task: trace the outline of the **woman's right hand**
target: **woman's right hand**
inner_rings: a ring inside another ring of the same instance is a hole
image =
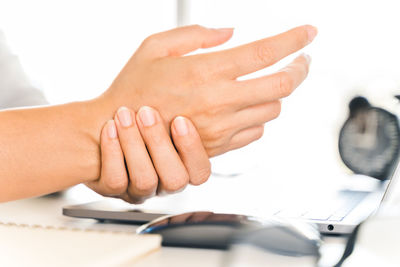
[[[139,203],[156,194],[171,193],[183,190],[187,184],[199,185],[203,183],[209,178],[211,171],[210,163],[197,131],[189,119],[179,116],[172,121],[171,130],[172,140],[159,113],[155,109],[148,107],[141,107],[137,113],[125,107],[119,108],[113,119],[107,122],[102,131],[101,136],[101,175],[98,180],[87,183],[88,187],[100,194],[107,196],[117,197],[131,203]]]
[[[280,112],[280,99],[289,95],[306,78],[310,61],[308,56],[302,55],[296,58],[291,64],[279,71],[262,77],[246,80],[236,80],[242,76],[259,70],[274,64],[283,58],[299,50],[311,42],[317,33],[315,28],[308,25],[295,28],[275,36],[226,50],[202,54],[183,56],[196,49],[217,46],[229,40],[233,33],[233,29],[210,29],[195,25],[175,29],[150,36],[141,45],[114,81],[110,88],[98,100],[101,107],[109,112],[123,105],[131,107],[136,111],[142,106],[152,106],[160,112],[167,126],[171,123],[172,119],[179,115],[189,118],[197,128],[205,148],[209,156],[214,156],[245,145],[261,137],[264,123],[276,118]]]

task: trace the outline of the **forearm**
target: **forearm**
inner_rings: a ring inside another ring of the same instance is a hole
[[[2,131],[0,135],[0,202],[43,194],[63,189],[76,184],[98,179],[100,171],[100,162],[99,139],[101,128],[112,113],[101,106],[97,100],[82,102],[76,102],[63,105],[24,109],[5,110],[0,112],[0,127]]]

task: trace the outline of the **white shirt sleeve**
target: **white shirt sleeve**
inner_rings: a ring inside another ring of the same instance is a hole
[[[17,56],[12,54],[6,43],[4,35],[0,30],[0,109],[15,107],[39,105],[46,104],[48,103],[43,93],[33,86],[24,72]]]

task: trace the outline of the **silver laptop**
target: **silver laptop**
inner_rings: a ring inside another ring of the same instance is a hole
[[[326,234],[350,234],[358,224],[367,218],[377,210],[381,204],[386,191],[391,184],[386,182],[373,191],[341,190],[332,199],[318,199],[319,204],[317,208],[311,207],[306,207],[303,209],[295,211],[280,210],[273,215],[286,218],[298,218],[316,224],[320,232]]]
[[[399,190],[395,190],[395,180],[399,180],[399,162],[390,180],[382,183],[373,190],[369,191],[347,190],[339,191],[333,199],[328,199],[324,200],[318,199],[318,208],[311,207],[296,211],[279,210],[270,215],[288,218],[299,218],[317,225],[321,233],[330,234],[350,234],[357,225],[376,211],[382,203]],[[165,212],[152,210],[141,210],[133,209],[128,206],[120,205],[122,203],[111,200],[105,200],[85,204],[63,207],[63,214],[67,216],[82,218],[90,218],[102,221],[116,221],[128,223],[142,224],[167,214]]]

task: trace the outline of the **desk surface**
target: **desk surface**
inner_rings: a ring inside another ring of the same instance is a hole
[[[61,212],[63,206],[76,204],[99,199],[99,196],[94,195],[92,192],[83,187],[79,187],[71,190],[63,195],[55,197],[45,197],[21,200],[0,204],[0,222],[22,224],[72,228],[87,229],[97,229],[114,231],[135,232],[137,226],[122,224],[109,224],[99,223],[95,220],[87,219],[77,219],[63,216]],[[136,266],[152,266],[172,266],[176,267],[189,265],[194,267],[199,266],[209,266],[207,267],[221,266],[221,262],[226,255],[224,251],[201,249],[167,248],[164,247],[159,250],[148,255],[137,262]],[[343,238],[328,238],[322,250],[325,259],[323,265],[329,266],[333,262],[340,256],[343,250]],[[77,192],[79,192],[81,197],[77,197]]]

